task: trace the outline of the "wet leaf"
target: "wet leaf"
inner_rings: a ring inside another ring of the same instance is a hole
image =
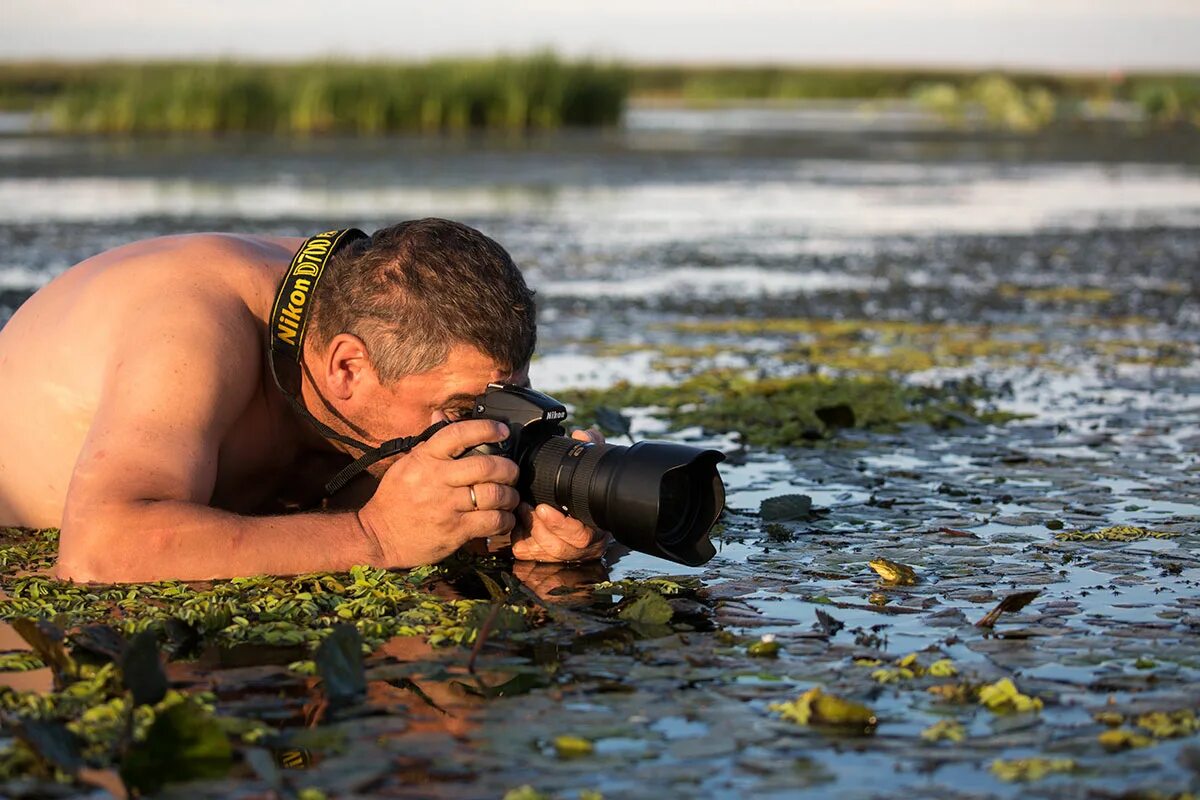
[[[1079,542],[1100,541],[1133,542],[1149,538],[1162,539],[1175,538],[1178,534],[1174,532],[1153,530],[1138,526],[1123,525],[1107,527],[1096,531],[1087,532],[1079,530],[1062,531],[1053,538],[1064,541],[1075,541]]]
[[[910,566],[879,557],[869,561],[869,566],[879,575],[883,582],[894,585],[915,585],[919,580],[914,569]]]
[[[951,659],[940,659],[933,662],[928,668],[927,672],[930,676],[937,677],[952,677],[958,675],[958,670]]]
[[[929,742],[948,741],[958,743],[966,740],[966,731],[960,723],[954,720],[946,719],[938,721],[921,731],[921,738]]]
[[[121,775],[128,785],[143,792],[153,792],[170,782],[223,778],[231,767],[233,752],[228,739],[215,719],[192,701],[185,700],[158,714],[143,740],[134,744],[121,765]]]
[[[1139,715],[1136,720],[1137,726],[1145,730],[1156,738],[1171,738],[1189,735],[1200,730],[1200,719],[1190,708],[1170,712],[1162,711],[1151,712]]]
[[[653,591],[647,591],[621,610],[617,616],[626,621],[648,625],[664,625],[670,621],[673,615],[673,610],[669,603],[659,594]]]
[[[1149,746],[1155,743],[1153,739],[1126,728],[1117,728],[1101,732],[1097,737],[1100,744],[1110,751],[1116,751]]]
[[[594,752],[594,746],[591,741],[577,736],[567,735],[561,735],[554,738],[553,743],[557,756],[564,759],[577,758],[590,755]]]
[[[64,636],[61,630],[51,623],[24,618],[11,620],[12,628],[30,645],[34,652],[53,672],[55,690],[61,690],[74,678],[77,672],[74,661],[66,652],[63,644]]]
[[[828,636],[834,636],[844,628],[844,623],[821,609],[815,609],[815,613],[819,627]]]
[[[878,722],[874,712],[864,705],[822,692],[819,687],[814,687],[792,701],[771,704],[767,707],[784,718],[802,725],[824,725],[864,733],[873,733]]]
[[[530,785],[526,784],[514,789],[507,791],[503,796],[503,800],[550,800],[550,797],[538,791]]]
[[[85,764],[82,757],[79,739],[61,722],[54,720],[25,719],[13,725],[13,732],[37,755],[57,768],[70,775],[76,774]]]
[[[157,635],[148,629],[136,635],[130,642],[120,660],[120,665],[123,684],[130,692],[135,706],[156,704],[162,700],[167,692],[168,682],[159,657]]]
[[[780,651],[780,646],[772,634],[767,634],[747,646],[747,654],[752,657],[763,658],[777,658]]]
[[[1051,774],[1072,772],[1075,768],[1075,762],[1071,759],[1056,759],[1035,757],[1026,759],[1010,760],[997,759],[991,763],[990,770],[999,779],[1008,782],[1027,782],[1039,780]]]
[[[84,626],[70,634],[73,655],[81,651],[97,656],[108,661],[119,662],[127,644],[126,638],[109,625],[101,624],[93,624]]]
[[[1013,593],[1006,596],[990,611],[983,617],[975,623],[976,627],[987,628],[993,627],[1003,613],[1013,613],[1018,612],[1040,595],[1040,590]]]
[[[764,521],[775,522],[798,522],[811,521],[820,517],[813,511],[811,497],[800,494],[791,494],[768,498],[760,503],[760,516]]]
[[[361,637],[354,626],[337,624],[317,648],[314,658],[326,696],[334,707],[354,704],[366,694],[366,680],[363,662]]]
[[[1024,712],[1040,710],[1044,705],[1041,699],[1020,693],[1015,684],[1008,677],[991,684],[981,686],[978,692],[979,702],[990,710],[1000,713],[1009,712]]]

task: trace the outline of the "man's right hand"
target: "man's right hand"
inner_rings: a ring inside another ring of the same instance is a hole
[[[380,549],[382,566],[399,568],[439,562],[469,541],[509,532],[516,521],[513,512],[521,499],[515,487],[519,474],[518,465],[508,457],[481,455],[464,458],[458,457],[478,445],[500,441],[508,436],[507,426],[492,420],[469,420],[450,424],[392,464],[384,474],[372,499],[357,514],[366,536]],[[473,489],[475,506],[470,496]]]

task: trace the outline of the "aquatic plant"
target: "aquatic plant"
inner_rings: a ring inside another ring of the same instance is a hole
[[[613,124],[619,119],[627,91],[627,73],[619,66],[588,61],[565,61],[548,52],[531,56],[468,60],[444,59],[422,63],[350,62],[327,61],[287,64],[253,64],[233,62],[182,62],[114,63],[46,69],[60,80],[45,80],[51,87],[30,88],[29,103],[47,117],[56,132],[103,134],[256,132],[301,134],[336,133],[371,135],[400,131],[461,131],[478,128],[513,131]],[[37,79],[37,71],[12,67],[0,71],[0,84],[12,85]]]

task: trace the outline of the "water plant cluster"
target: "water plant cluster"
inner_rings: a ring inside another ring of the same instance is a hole
[[[619,118],[627,91],[627,74],[618,66],[587,61],[566,62],[549,53],[521,58],[434,61],[422,64],[326,62],[275,65],[226,62],[11,66],[0,69],[0,97],[25,104],[46,117],[53,130],[72,133],[123,134],[174,132],[197,133],[257,132],[294,134],[339,133],[371,135],[402,131],[443,132],[478,128],[518,130],[614,124]]]
[[[0,63],[0,107],[34,109],[57,131],[72,133],[237,132],[384,134],[399,131],[519,130],[615,124],[629,99],[668,100],[704,105],[734,101],[883,100],[915,101],[953,125],[977,124],[1018,132],[1033,132],[1055,122],[1084,120],[1107,114],[1115,101],[1130,104],[1156,125],[1200,124],[1200,78],[1189,75],[1072,76],[954,71],[713,66],[709,67],[634,66],[610,62],[568,61],[548,52],[527,56],[484,59],[443,59],[422,63],[331,61],[282,64],[227,62]]]

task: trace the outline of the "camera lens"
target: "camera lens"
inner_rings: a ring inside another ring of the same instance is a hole
[[[719,451],[665,442],[639,442],[631,446],[589,444],[561,436],[549,436],[522,459],[523,484],[534,503],[549,503],[591,526],[610,531],[617,540],[635,550],[694,566],[704,564],[716,554],[707,534],[724,508],[724,488],[715,465],[725,458]]]

